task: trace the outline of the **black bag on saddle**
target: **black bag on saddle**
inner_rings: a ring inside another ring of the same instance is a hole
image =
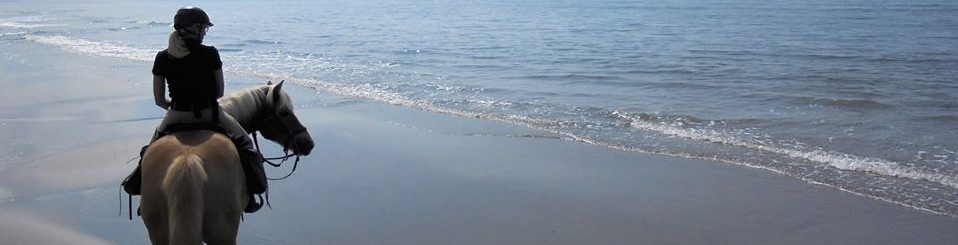
[[[264,163],[265,161],[260,153],[242,149],[238,151],[244,172],[247,178],[247,182],[248,192],[251,194],[262,194],[266,192],[268,188],[267,178],[265,174]]]
[[[127,176],[121,184],[125,192],[126,192],[130,195],[141,195],[141,188],[142,176],[140,172],[140,165],[142,161],[142,158],[149,145],[147,145],[142,147],[139,154],[140,158],[140,162],[132,173]]]

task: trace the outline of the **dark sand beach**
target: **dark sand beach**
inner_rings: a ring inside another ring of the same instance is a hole
[[[563,139],[557,136],[514,125],[429,112],[360,99],[340,97],[297,86],[288,86],[300,117],[317,143],[312,155],[302,158],[296,173],[287,180],[271,182],[271,208],[244,217],[239,237],[239,244],[958,244],[958,218],[932,213],[807,182],[765,170],[719,162],[625,152]],[[149,138],[163,111],[151,104],[149,63],[72,54],[54,47],[28,42],[0,45],[0,137],[0,244],[149,244],[141,219],[127,220],[125,197],[119,194],[119,182],[136,164],[129,161]],[[234,91],[266,81],[227,73],[227,90]],[[272,177],[283,176],[291,166],[268,170]],[[271,143],[265,154],[278,156],[280,149]]]

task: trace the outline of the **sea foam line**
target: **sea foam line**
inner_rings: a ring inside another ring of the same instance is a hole
[[[118,58],[140,61],[153,61],[156,51],[154,50],[132,47],[105,42],[99,42],[61,36],[44,36],[28,35],[24,37],[30,41],[59,47],[69,52],[98,56]]]
[[[958,177],[924,172],[903,166],[895,162],[882,159],[861,156],[831,151],[817,150],[805,151],[757,144],[712,131],[697,129],[684,129],[652,122],[647,122],[640,120],[632,120],[630,125],[635,128],[700,141],[711,142],[759,150],[785,156],[826,164],[837,169],[868,172],[885,176],[889,176],[934,182],[954,188],[958,188]]]
[[[8,21],[6,22],[0,22],[0,26],[5,27],[7,27],[17,29],[29,29],[46,27],[50,27],[65,26],[62,24],[30,24],[12,21]]]
[[[47,16],[40,15],[38,16],[26,16],[0,19],[0,27],[5,27],[17,29],[32,29],[37,28],[48,27],[67,26],[62,24],[53,24],[35,23],[38,22],[44,22],[54,20]]]

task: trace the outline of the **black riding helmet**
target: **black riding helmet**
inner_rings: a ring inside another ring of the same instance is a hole
[[[195,24],[203,24],[207,26],[213,26],[207,14],[201,9],[197,7],[191,6],[185,6],[178,10],[174,18],[174,29],[179,30],[183,29]]]

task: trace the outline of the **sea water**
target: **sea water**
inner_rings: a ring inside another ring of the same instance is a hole
[[[218,47],[227,73],[287,81],[322,92],[445,113],[522,125],[576,141],[630,151],[717,160],[770,170],[815,183],[938,213],[958,216],[958,23],[958,2],[950,0],[567,0],[351,0],[205,1],[202,5],[215,24],[204,43]],[[106,1],[0,0],[0,42],[4,45],[31,42],[57,46],[70,52],[150,63],[157,51],[164,49],[178,3],[163,1]]]

